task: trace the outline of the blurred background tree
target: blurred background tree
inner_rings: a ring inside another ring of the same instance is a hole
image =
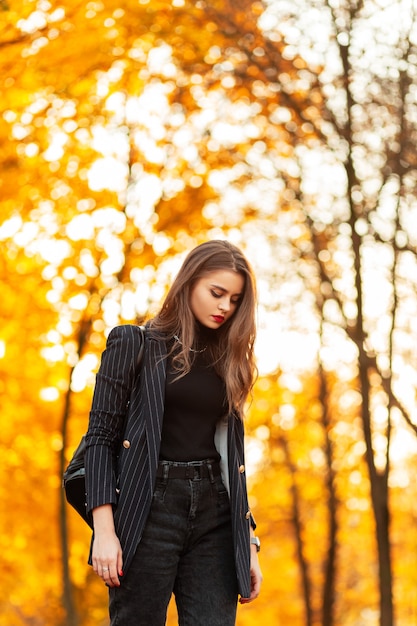
[[[90,533],[63,502],[61,472],[86,426],[95,373],[108,330],[117,323],[143,321],[157,307],[185,253],[202,240],[225,236],[244,249],[256,270],[259,288],[259,377],[247,421],[251,498],[263,543],[264,590],[256,604],[239,609],[238,624],[297,624],[311,626],[411,626],[417,619],[416,531],[413,480],[416,446],[416,188],[416,1],[249,1],[129,0],[125,3],[41,0],[0,3],[1,95],[0,123],[1,275],[2,294],[0,348],[3,477],[0,482],[1,562],[4,579],[0,600],[0,623],[9,626],[29,624],[87,626],[107,623],[106,591],[86,565]],[[169,623],[175,623],[175,608],[170,606]]]

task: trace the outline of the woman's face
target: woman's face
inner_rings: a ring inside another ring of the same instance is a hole
[[[243,295],[244,279],[242,275],[236,272],[229,270],[217,270],[209,273],[204,276],[197,281],[192,290],[190,298],[190,305],[192,312],[197,320],[206,327],[214,329],[218,328],[233,316]]]

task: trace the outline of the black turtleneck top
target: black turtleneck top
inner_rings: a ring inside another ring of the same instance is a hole
[[[214,436],[217,422],[224,416],[226,403],[225,385],[208,361],[208,355],[206,350],[194,353],[194,359],[190,372],[176,381],[177,372],[173,368],[170,360],[168,360],[166,381],[165,402],[160,454],[160,459],[184,462],[200,460],[209,458],[218,460],[219,456],[214,444]],[[197,346],[202,346],[213,338],[210,329],[200,328]]]

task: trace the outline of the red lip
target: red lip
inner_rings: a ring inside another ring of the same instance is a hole
[[[220,323],[222,323],[224,321],[224,317],[219,315],[213,315],[212,318],[213,318],[215,322]]]

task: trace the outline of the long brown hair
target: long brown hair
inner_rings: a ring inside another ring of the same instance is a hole
[[[216,341],[207,347],[214,367],[225,383],[229,413],[235,411],[242,415],[245,401],[252,388],[256,371],[253,351],[256,332],[255,318],[256,292],[254,276],[249,264],[242,252],[231,243],[221,240],[211,240],[196,247],[189,253],[172,284],[159,312],[150,322],[150,329],[162,334],[169,339],[175,336],[182,339],[180,344],[176,342],[172,350],[174,366],[178,369],[179,378],[189,372],[193,358],[192,346],[194,345],[196,328],[195,319],[190,307],[190,299],[193,287],[199,279],[211,272],[221,270],[233,271],[241,275],[244,280],[243,291],[238,306],[233,315],[216,332]]]

